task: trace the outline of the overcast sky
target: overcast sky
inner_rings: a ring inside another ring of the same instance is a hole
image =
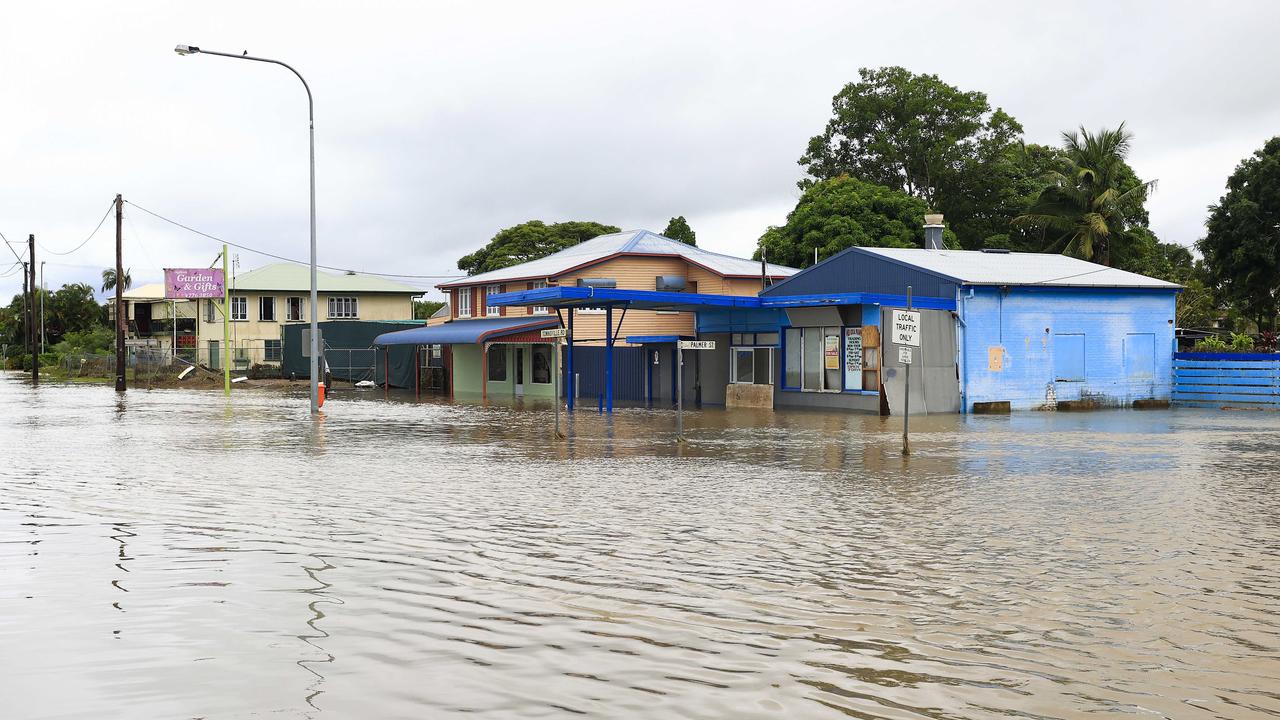
[[[1191,244],[1202,234],[1206,206],[1217,200],[1234,165],[1280,131],[1279,3],[1007,3],[1003,4],[886,2],[751,3],[228,2],[213,3],[7,3],[0,41],[0,232],[17,243],[33,232],[43,249],[69,251],[88,236],[117,192],[132,202],[219,237],[301,260],[308,254],[306,100],[298,80],[282,68],[210,56],[178,57],[175,43],[283,59],[305,74],[316,96],[320,263],[359,270],[426,275],[457,275],[455,262],[504,227],[528,220],[589,220],[661,232],[670,216],[685,215],[707,249],[748,256],[766,226],[781,223],[798,198],[796,160],[830,115],[830,98],[864,66],[901,65],[968,90],[980,90],[1024,124],[1029,142],[1054,143],[1064,128],[1127,125],[1136,134],[1131,162],[1141,177],[1160,181],[1149,207],[1154,228],[1163,240]],[[162,267],[208,266],[219,247],[126,205],[125,255],[136,285],[160,279]],[[114,258],[112,220],[82,250],[60,257],[37,248],[50,289],[72,281],[94,282]],[[0,252],[0,297],[19,293],[22,280]],[[240,250],[242,271],[272,261]]]

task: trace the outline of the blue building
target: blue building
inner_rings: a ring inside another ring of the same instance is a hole
[[[912,366],[911,412],[944,412],[1088,406],[1127,406],[1144,401],[1166,402],[1171,396],[1177,285],[1061,255],[934,249],[850,248],[761,292],[761,302],[776,308],[788,298],[797,303],[779,323],[780,357],[775,405],[822,405],[868,409],[865,402],[845,400],[855,375],[848,345],[836,345],[844,367],[831,373],[832,342],[846,343],[858,335],[862,343],[877,342],[878,348],[862,348],[863,375],[855,393],[883,392],[881,411],[901,412],[903,367],[890,333],[882,341],[864,328],[888,325],[889,312],[902,306],[898,301],[805,308],[805,299],[854,293],[871,300],[903,295],[909,285],[921,306],[939,308],[922,312],[923,340]],[[747,330],[747,323],[718,323],[714,313],[707,313],[698,330],[734,333]]]

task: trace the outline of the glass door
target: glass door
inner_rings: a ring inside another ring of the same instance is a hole
[[[524,364],[525,352],[523,347],[517,347],[515,350],[515,357],[514,394],[519,395],[524,395]]]

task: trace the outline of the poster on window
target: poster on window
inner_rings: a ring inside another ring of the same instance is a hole
[[[863,347],[861,327],[845,328],[844,382],[844,390],[862,390],[863,353]]]
[[[840,340],[838,335],[826,335],[824,339],[824,369],[829,370],[839,370],[841,366],[840,361],[839,346]]]

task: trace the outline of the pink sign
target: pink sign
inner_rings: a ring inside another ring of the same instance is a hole
[[[224,294],[224,277],[222,269],[200,268],[192,269],[165,269],[165,299],[221,298]]]

